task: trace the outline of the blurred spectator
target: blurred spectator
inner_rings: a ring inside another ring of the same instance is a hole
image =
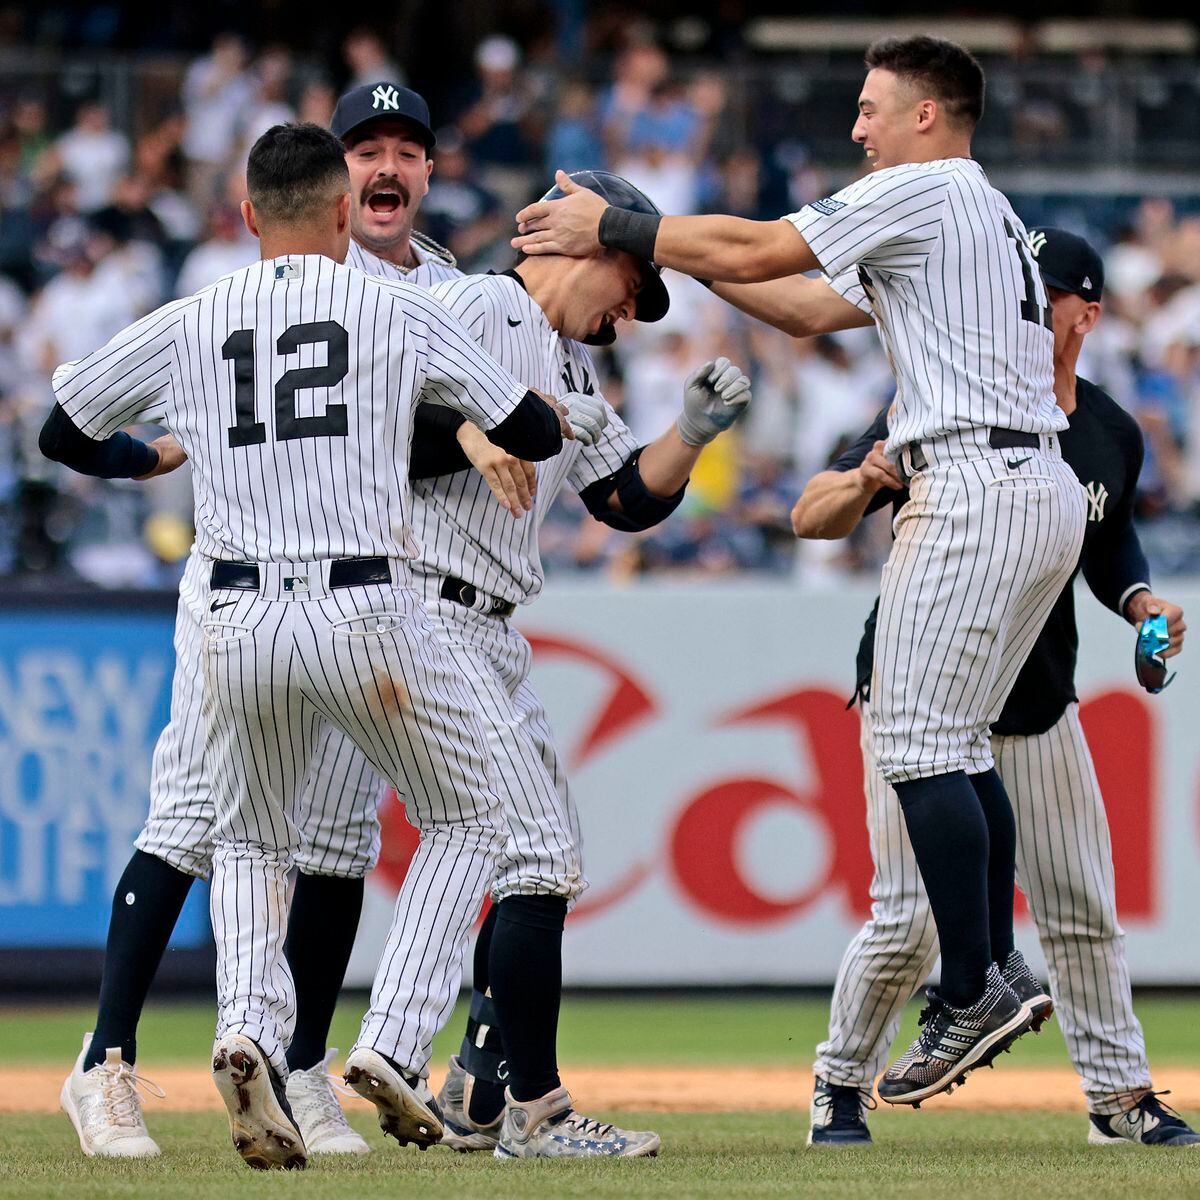
[[[586,84],[577,80],[567,80],[560,91],[556,113],[547,133],[544,162],[546,180],[553,181],[555,170],[562,169],[569,172],[585,169],[596,169],[604,166],[606,158],[594,96]]]
[[[275,47],[263,52],[255,63],[251,73],[253,84],[253,96],[246,111],[241,116],[239,124],[239,144],[235,165],[240,166],[259,136],[274,125],[287,123],[296,120],[296,112],[287,101],[287,91],[292,71],[291,54],[285,48]]]
[[[385,44],[378,34],[366,27],[360,27],[349,34],[343,42],[343,58],[349,72],[344,91],[363,85],[386,81],[400,85],[407,83],[404,71],[389,53]]]
[[[538,123],[534,110],[534,90],[518,70],[522,58],[517,44],[507,37],[493,35],[480,43],[475,56],[477,80],[468,103],[455,121],[462,133],[483,185],[498,196],[505,207],[514,212],[524,203],[535,178],[534,166],[541,160],[537,148]]]
[[[92,212],[108,203],[117,180],[127,168],[130,158],[130,147],[127,137],[111,128],[108,108],[97,102],[85,102],[77,111],[73,128],[54,142],[49,153],[54,164],[76,187],[76,203],[82,212]]]
[[[329,126],[336,103],[337,96],[333,88],[323,80],[309,82],[305,87],[300,98],[296,120],[310,122],[326,127]]]
[[[18,169],[21,175],[27,177],[32,174],[36,163],[46,149],[52,144],[45,106],[38,100],[26,98],[18,101],[13,110],[11,122],[19,147],[19,162]]]
[[[190,296],[225,275],[254,262],[258,256],[257,242],[246,228],[238,205],[226,199],[211,206],[208,224],[208,238],[192,250],[181,267],[175,290],[177,296]]]
[[[187,189],[193,203],[202,211],[214,196],[221,171],[228,166],[238,146],[238,127],[253,98],[253,84],[247,72],[248,59],[247,48],[239,36],[229,33],[216,37],[209,55],[199,59],[188,69],[184,82],[183,101],[186,124],[182,147],[188,166]]]
[[[504,211],[496,197],[474,181],[472,167],[461,135],[458,130],[451,128],[438,132],[435,165],[428,192],[421,205],[420,223],[424,232],[452,251],[464,269],[481,269],[480,254],[512,227],[512,214]],[[508,266],[512,256],[507,247],[501,247],[496,262],[487,265]]]

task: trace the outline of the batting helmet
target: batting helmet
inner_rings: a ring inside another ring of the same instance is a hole
[[[572,181],[597,193],[615,207],[653,215],[662,215],[660,210],[646,195],[624,178],[607,171],[583,170],[569,173]],[[657,322],[669,311],[670,298],[668,291],[661,278],[661,268],[648,260],[643,285],[636,298],[635,319],[644,322]],[[606,345],[615,341],[616,331],[612,326],[604,326],[595,336],[585,339],[589,344]],[[563,198],[565,193],[556,185],[542,196],[543,201]]]

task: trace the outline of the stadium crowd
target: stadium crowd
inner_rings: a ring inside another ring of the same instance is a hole
[[[382,38],[362,29],[344,40],[341,75],[332,79],[278,46],[255,50],[237,35],[223,34],[184,71],[176,98],[156,112],[138,111],[136,137],[97,99],[85,95],[61,128],[42,95],[0,91],[0,557],[0,576],[45,584],[72,575],[109,587],[173,583],[190,541],[190,495],[185,471],[148,484],[94,481],[60,471],[37,453],[36,436],[51,401],[49,374],[57,363],[79,357],[164,300],[192,292],[257,256],[238,212],[247,147],[272,123],[300,119],[327,123],[340,87],[386,79],[403,83],[403,73]],[[736,438],[721,439],[706,451],[679,516],[644,538],[616,537],[566,501],[545,522],[542,547],[549,570],[604,570],[619,577],[650,571],[713,575],[752,571],[811,578],[877,564],[888,533],[872,522],[849,545],[796,547],[787,514],[801,485],[890,398],[890,375],[873,330],[798,342],[740,317],[691,280],[671,278],[672,310],[659,325],[627,327],[601,362],[605,392],[637,434],[653,438],[676,413],[684,376],[704,359],[727,353],[753,375],[755,401]],[[416,227],[450,248],[466,271],[507,267],[513,211],[549,186],[555,168],[607,167],[628,177],[671,213],[718,211],[766,219],[800,207],[844,182],[812,166],[802,134],[760,148],[741,136],[737,97],[715,70],[679,77],[664,52],[633,27],[599,85],[554,70],[553,55],[529,56],[507,36],[487,36],[474,49],[475,76],[434,120],[440,126],[433,179]],[[1148,443],[1140,509],[1152,562],[1163,571],[1200,570],[1200,219],[1178,216],[1168,201],[1148,199],[1118,228],[1082,229],[1105,245],[1108,276],[1106,317],[1090,339],[1083,369],[1136,415]]]

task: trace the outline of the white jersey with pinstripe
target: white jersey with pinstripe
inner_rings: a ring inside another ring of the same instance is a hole
[[[1017,875],[1046,956],[1051,990],[1072,1061],[1092,1111],[1113,1116],[1129,1105],[1128,1094],[1152,1086],[1143,1032],[1134,1012],[1123,935],[1117,912],[1110,835],[1104,805],[1075,701],[1047,732],[1029,736],[992,736],[996,765],[1014,808],[1017,831]],[[863,713],[862,746],[869,837],[874,864],[871,916],[843,956],[833,995],[828,1039],[818,1047],[815,1073],[823,1079],[842,1086],[871,1087],[898,1032],[903,1007],[929,975],[938,955],[936,930],[896,793],[884,780],[875,761],[869,718]]]
[[[577,811],[546,713],[527,677],[533,661],[529,642],[504,619],[486,614],[493,596],[518,604],[533,600],[543,585],[536,533],[547,510],[566,483],[580,490],[615,473],[639,445],[614,411],[609,411],[609,424],[595,447],[567,443],[558,456],[537,464],[538,482],[533,511],[517,521],[501,507],[480,475],[472,470],[414,482],[414,527],[421,549],[413,566],[435,628],[471,691],[495,762],[494,780],[508,820],[508,835],[492,892],[495,899],[518,894],[560,895],[573,902],[585,888]],[[585,346],[559,336],[516,276],[508,274],[464,277],[433,290],[488,352],[525,384],[556,394],[594,390],[594,370]],[[419,929],[419,913],[393,923],[359,1044],[409,1051],[417,1034],[446,1016],[440,997],[430,992],[423,1001],[405,977],[391,978],[387,963],[405,964]],[[443,579],[451,575],[477,589],[474,608],[441,597]]]
[[[449,404],[488,429],[517,407],[527,390],[481,351],[444,307],[416,288],[375,279],[315,255],[259,263],[140,321],[97,352],[55,372],[58,401],[86,434],[100,438],[136,418],[163,420],[180,441],[193,464],[201,553],[256,565],[254,585],[214,590],[202,631],[206,757],[215,803],[212,914],[218,954],[218,1036],[241,1032],[258,1042],[282,1078],[294,1007],[293,985],[282,954],[287,875],[301,842],[299,794],[322,728],[331,724],[347,734],[375,769],[409,798],[408,815],[423,835],[400,898],[426,913],[408,968],[421,970],[420,986],[430,986],[427,964],[458,964],[480,891],[491,878],[502,839],[500,804],[488,781],[490,759],[472,704],[410,584],[406,467],[414,406],[420,399]],[[332,558],[386,558],[385,580],[340,587],[331,574]]]
[[[209,584],[204,557],[194,547],[183,572],[174,635],[177,664],[173,679],[169,722],[156,743],[151,769],[149,814],[135,845],[189,874],[207,876],[211,864],[214,809],[210,785],[203,764],[202,680],[199,667],[202,622],[209,602]],[[375,865],[379,850],[379,829],[374,807],[384,785],[351,741],[332,725],[321,732],[301,801],[305,811],[298,823],[304,840],[296,856],[300,869],[311,874],[361,878]],[[405,269],[389,263],[352,242],[345,263],[365,272],[425,287],[461,276],[449,253],[428,242],[414,239],[411,250],[418,265]]]
[[[958,158],[881,169],[788,217],[804,237],[835,290],[873,316],[896,379],[896,399],[888,424],[887,452],[910,477],[910,501],[896,518],[896,539],[883,576],[872,687],[875,746],[880,767],[890,783],[992,768],[988,730],[1077,559],[1086,522],[1082,487],[1061,456],[1056,433],[1068,424],[1053,394],[1053,342],[1048,298],[1021,222],[975,161]],[[992,430],[1008,431],[1009,453],[993,442]]]
[[[1066,428],[1066,420],[1054,402],[1048,298],[1022,224],[1004,195],[992,188],[978,162],[955,158],[879,169],[827,199],[810,204],[788,218],[802,234],[837,291],[874,317],[896,379],[895,411],[889,423],[888,452],[893,458],[907,442],[932,440],[954,431],[990,426],[1043,434]]]

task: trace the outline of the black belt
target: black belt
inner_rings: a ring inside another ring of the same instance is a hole
[[[993,428],[989,430],[988,439],[989,445],[995,449],[1004,449],[1025,448],[1037,450],[1041,448],[1041,435],[1034,433],[1024,432],[1001,428]]]
[[[442,599],[474,609],[480,597],[489,605],[482,610],[487,615],[507,618],[512,616],[516,609],[516,604],[480,593],[473,585],[454,576],[448,576],[443,579],[440,594]]]
[[[995,449],[1005,449],[1026,448],[1036,450],[1042,448],[1041,435],[1034,433],[1024,432],[1003,428],[995,427],[988,430],[988,444]],[[914,441],[906,445],[914,471],[924,470],[929,465],[922,448],[922,442]]]
[[[330,565],[328,585],[330,589],[381,583],[390,585],[392,578],[389,561],[386,557],[365,557],[333,560]],[[226,561],[214,561],[209,585],[214,589],[258,590],[260,585],[259,565]]]

